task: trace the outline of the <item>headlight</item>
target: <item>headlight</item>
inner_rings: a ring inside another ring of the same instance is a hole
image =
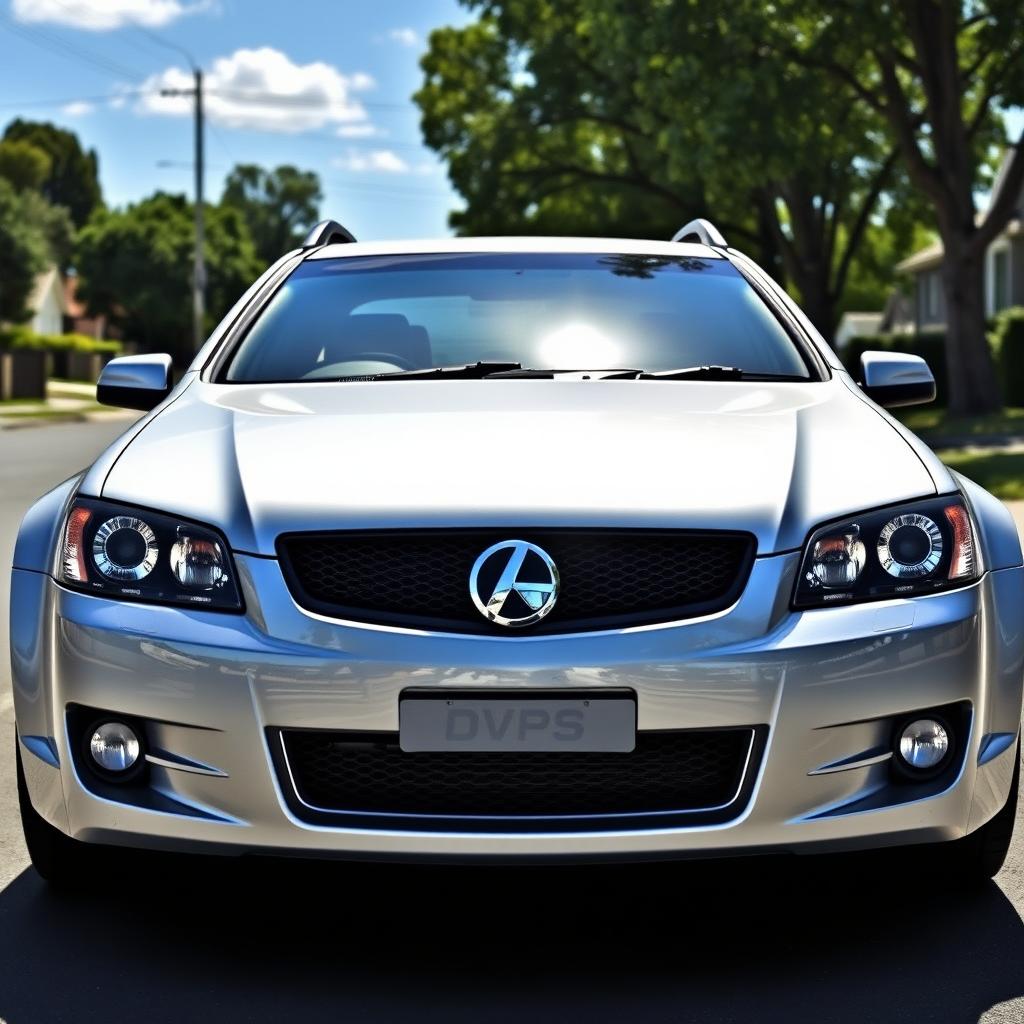
[[[153,512],[80,497],[73,502],[64,530],[59,569],[60,582],[73,588],[112,597],[238,611],[243,609],[227,542],[214,529]]]
[[[816,529],[808,539],[794,596],[794,607],[802,608],[920,594],[961,586],[978,578],[980,569],[970,517],[961,496],[948,496],[865,513]]]

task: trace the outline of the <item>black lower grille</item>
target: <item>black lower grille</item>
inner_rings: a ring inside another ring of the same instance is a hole
[[[676,731],[640,731],[632,753],[540,753],[402,752],[395,733],[284,731],[276,735],[279,765],[300,817],[320,819],[323,815],[424,816],[434,819],[475,819],[480,823],[537,819],[598,819],[613,815],[724,814],[725,819],[737,813],[742,803],[746,768],[760,750],[756,728]]]
[[[278,538],[278,555],[291,592],[300,605],[322,614],[359,621],[466,632],[502,631],[484,619],[472,602],[468,583],[476,559],[491,545],[514,537],[544,548],[558,568],[560,591],[550,615],[525,631],[545,633],[588,630],[671,621],[721,610],[735,601],[745,585],[754,556],[754,539],[750,534],[670,530],[508,529],[355,531],[329,534],[292,534]]]

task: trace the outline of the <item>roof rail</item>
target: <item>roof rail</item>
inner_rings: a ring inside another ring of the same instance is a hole
[[[684,225],[672,238],[672,242],[678,242],[695,240],[709,246],[718,247],[727,247],[727,243],[724,237],[711,222],[703,218],[697,218]]]
[[[333,243],[353,243],[357,240],[345,227],[336,221],[328,219],[320,222],[308,233],[301,245],[303,249],[311,248]]]

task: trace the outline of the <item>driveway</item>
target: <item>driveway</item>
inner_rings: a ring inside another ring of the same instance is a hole
[[[766,858],[708,864],[507,870],[354,867],[337,863],[202,861],[195,865],[153,856],[142,874],[98,880],[95,891],[72,898],[51,896],[28,866],[18,824],[13,776],[13,722],[7,668],[7,583],[0,586],[0,1018],[12,1024],[64,1021],[277,1021],[578,1022],[1024,1021],[1024,823],[1007,866],[996,881],[975,896],[957,896],[940,880],[919,877],[911,856],[895,862],[855,856],[809,861]],[[0,432],[0,564],[9,564],[17,522],[32,498],[92,459],[125,424],[85,423]]]

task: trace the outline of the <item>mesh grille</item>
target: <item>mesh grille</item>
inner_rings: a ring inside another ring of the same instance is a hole
[[[743,534],[670,531],[514,530],[495,531],[402,531],[285,536],[278,544],[281,563],[293,595],[303,607],[340,618],[470,632],[502,631],[481,617],[469,597],[469,577],[476,558],[490,545],[512,537],[536,543],[549,553],[559,569],[561,590],[552,613],[529,632],[556,632],[659,622],[706,613],[726,607],[740,595],[753,557],[753,537]]]
[[[732,802],[740,785],[753,734],[751,729],[638,732],[636,747],[632,753],[540,753],[402,752],[394,734],[368,734],[297,731],[282,733],[296,790],[305,803],[327,811],[369,811],[399,815],[462,816],[597,816],[626,813],[653,813],[714,808]]]

